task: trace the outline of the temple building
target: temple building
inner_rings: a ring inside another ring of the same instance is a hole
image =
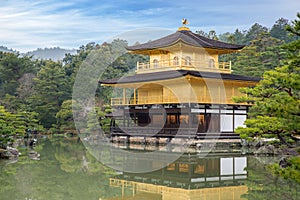
[[[201,139],[206,135],[218,135],[219,138],[238,137],[234,132],[235,127],[242,126],[247,117],[247,112],[250,105],[245,103],[237,103],[233,101],[232,97],[245,95],[238,90],[242,87],[255,86],[260,79],[256,78],[232,74],[231,62],[219,62],[220,55],[234,53],[239,51],[245,46],[226,43],[207,38],[193,32],[183,24],[176,32],[159,39],[142,44],[127,47],[128,53],[146,55],[149,57],[149,61],[144,63],[138,62],[134,75],[126,76],[119,79],[100,80],[101,86],[110,86],[123,91],[116,94],[120,95],[111,99],[111,106],[116,110],[112,115],[111,132],[112,136],[119,136],[170,137],[175,136],[183,138],[189,138],[191,137]]]

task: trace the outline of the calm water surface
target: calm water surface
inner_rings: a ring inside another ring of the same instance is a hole
[[[175,200],[226,199],[230,200],[245,199],[300,199],[300,186],[291,181],[279,178],[270,174],[266,167],[268,163],[278,162],[278,158],[266,157],[248,157],[235,153],[212,153],[204,158],[196,154],[186,154],[173,163],[162,169],[155,172],[140,174],[118,172],[103,165],[93,158],[76,138],[70,139],[58,137],[40,139],[35,149],[40,155],[40,161],[32,160],[27,156],[29,150],[25,146],[21,147],[22,155],[17,162],[7,161],[0,161],[0,200],[57,199],[74,199],[83,200],[87,199],[98,200],[116,200],[120,199],[131,200],[137,199],[144,200]]]

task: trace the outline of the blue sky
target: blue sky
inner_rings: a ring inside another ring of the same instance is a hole
[[[214,30],[219,34],[226,32],[233,32],[235,29],[246,30],[256,22],[268,27],[270,27],[281,17],[291,20],[296,19],[296,13],[300,11],[300,0],[205,0],[191,1],[177,0],[167,1],[155,0],[151,1],[143,0],[136,1],[106,0],[0,0],[0,45],[15,49],[21,52],[47,47],[77,48],[90,42],[102,43],[117,35],[131,31],[127,35],[131,42],[139,40],[149,40],[171,32],[175,32],[181,24],[181,19],[186,17],[189,21],[189,26],[192,31],[201,30],[207,31]]]

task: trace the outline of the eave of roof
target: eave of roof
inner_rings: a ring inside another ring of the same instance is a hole
[[[205,78],[216,79],[229,80],[242,81],[246,81],[257,82],[261,80],[261,78],[244,76],[232,74],[217,73],[209,72],[192,71],[184,70],[172,70],[170,71],[156,72],[152,73],[136,74],[132,76],[126,76],[119,78],[103,80],[99,81],[99,83],[104,84],[108,84],[112,85],[117,84],[126,84],[131,83],[148,82],[152,81],[165,80],[178,78],[183,77],[188,75],[196,77]]]
[[[168,47],[178,42],[179,41],[181,41],[192,46],[200,47],[205,48],[219,49],[230,50],[238,50],[242,49],[245,45],[241,45],[231,44],[211,39],[205,37],[186,30],[181,30],[169,35],[159,39],[142,44],[127,47],[127,50],[133,51],[140,50],[149,50]]]

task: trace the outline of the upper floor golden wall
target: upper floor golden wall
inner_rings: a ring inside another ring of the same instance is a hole
[[[164,71],[173,70],[188,70],[201,71],[223,73],[231,73],[231,62],[219,62],[219,55],[221,54],[228,53],[229,51],[196,47],[188,45],[182,42],[179,42],[171,46],[159,49],[143,51],[135,51],[130,53],[143,54],[149,55],[150,58],[148,62],[143,63],[139,62],[137,63],[136,74],[144,73]]]
[[[190,77],[183,77],[175,79],[169,80],[127,85],[123,85],[123,92],[121,96],[110,99],[113,106],[120,105],[133,105],[156,104],[169,104],[192,103],[199,103],[222,104],[238,104],[233,101],[232,96],[243,96],[244,94],[240,93],[239,88],[242,87],[254,86],[257,82],[243,81],[239,81],[227,80]]]

